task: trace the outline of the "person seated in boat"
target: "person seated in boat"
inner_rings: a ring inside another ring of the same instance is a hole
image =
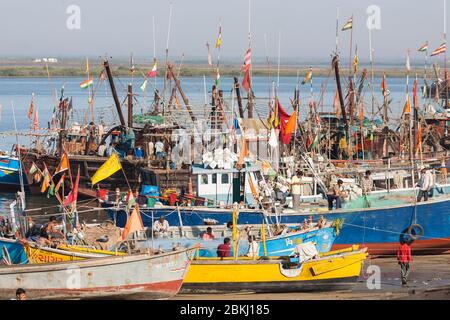
[[[227,237],[224,239],[224,243],[219,245],[217,249],[217,256],[222,258],[231,256],[231,239]]]
[[[431,173],[427,170],[425,166],[420,167],[420,178],[417,184],[419,188],[419,192],[417,198],[417,202],[421,202],[421,201],[423,197],[424,201],[428,201],[429,193],[432,183],[432,178]]]
[[[325,220],[322,214],[320,217],[320,218],[317,223],[317,227],[320,229],[322,229],[325,225]]]
[[[203,234],[202,239],[205,241],[211,241],[215,239],[215,237],[212,231],[212,228],[211,227],[207,227],[207,229],[205,233]]]
[[[256,237],[253,235],[249,235],[248,238],[249,246],[248,251],[246,255],[248,257],[257,257],[259,253],[259,244],[256,240]]]
[[[160,220],[155,221],[154,225],[153,226],[153,230],[156,234],[158,236],[162,237],[166,237],[168,236],[169,226],[170,228],[168,221],[164,218],[166,217],[162,215],[159,219]]]
[[[366,195],[372,191],[373,187],[373,179],[371,176],[371,171],[369,170],[368,169],[365,173],[364,177],[362,179],[362,190],[364,195]]]
[[[341,207],[342,198],[345,196],[345,191],[344,193],[342,186],[343,186],[343,182],[340,178],[337,182],[337,184],[330,188],[327,195],[328,205],[328,209],[331,210],[333,209],[333,202],[336,201],[336,209],[340,209]]]
[[[55,216],[51,216],[48,223],[42,228],[41,237],[43,237],[53,242],[54,240],[63,241],[65,240],[65,236],[61,231],[57,229],[58,224]]]

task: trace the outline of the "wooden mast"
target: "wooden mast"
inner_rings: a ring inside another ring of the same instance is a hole
[[[126,123],[122,112],[120,103],[117,94],[113,79],[110,68],[108,60],[104,59],[104,67],[106,71],[111,90],[117,111],[119,116],[120,122],[122,126],[126,126]]]
[[[342,94],[342,90],[340,81],[339,68],[338,56],[336,55],[335,55],[332,60],[332,64],[335,70],[335,74],[336,82],[338,93],[341,109],[343,120],[344,118],[344,123],[347,143],[348,143],[349,135],[349,126],[345,108],[344,99]]]

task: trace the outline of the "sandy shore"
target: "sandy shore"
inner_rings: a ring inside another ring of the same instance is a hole
[[[421,256],[413,257],[412,270],[409,280],[408,286],[404,287],[401,285],[400,274],[400,268],[394,257],[382,258],[374,258],[366,260],[364,267],[364,271],[354,289],[350,291],[329,292],[319,293],[291,293],[261,294],[251,293],[229,294],[203,294],[199,295],[189,294],[179,294],[173,299],[180,300],[281,300],[310,300],[314,299],[325,300],[369,299],[374,300],[397,299],[450,299],[450,254],[430,256]],[[380,289],[374,289],[370,290],[366,284],[366,280],[370,275],[366,273],[368,267],[377,265],[381,271]]]

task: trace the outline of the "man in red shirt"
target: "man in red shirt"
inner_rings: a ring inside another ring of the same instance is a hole
[[[402,285],[407,285],[407,280],[410,270],[410,262],[412,261],[410,244],[406,240],[402,240],[401,243],[400,247],[397,252],[397,259],[399,264],[401,268],[401,271]]]
[[[224,243],[219,245],[217,249],[217,255],[222,258],[225,257],[229,257],[231,256],[231,252],[230,237],[229,239],[228,237],[224,239]]]

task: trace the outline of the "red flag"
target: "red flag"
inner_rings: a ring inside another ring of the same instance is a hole
[[[280,139],[283,144],[289,144],[291,139],[291,133],[287,133],[286,131],[287,123],[288,123],[291,116],[285,112],[280,103],[278,99],[277,103],[278,107],[279,124],[281,139]]]
[[[39,126],[38,111],[37,109],[34,114],[33,129],[34,131],[38,130]]]
[[[138,205],[136,205],[127,222],[122,232],[122,240],[126,240],[127,236],[131,233],[145,229],[144,228],[144,227],[141,216],[140,214]]]
[[[32,93],[32,97],[29,108],[27,115],[27,116],[31,121],[32,113],[33,115],[34,105],[34,93]]]
[[[63,206],[67,206],[77,201],[78,189],[79,182],[80,176],[80,169],[78,166],[78,171],[76,180],[75,184],[73,188],[69,194],[66,198],[63,203]]]
[[[250,78],[250,68],[247,68],[245,72],[245,74],[243,80],[242,85],[245,90],[249,92],[250,90],[250,83],[251,79]]]

